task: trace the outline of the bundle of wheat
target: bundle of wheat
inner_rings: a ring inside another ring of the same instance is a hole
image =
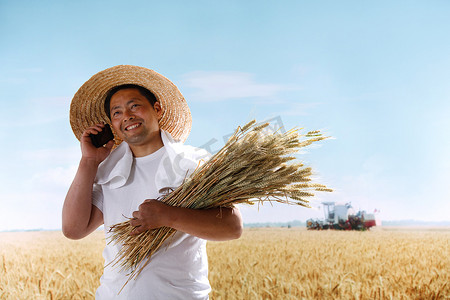
[[[229,207],[241,203],[252,204],[267,201],[271,201],[308,206],[305,198],[314,196],[313,191],[332,191],[324,185],[310,182],[311,168],[304,167],[302,163],[286,163],[296,158],[288,155],[297,152],[301,148],[326,138],[318,131],[312,131],[300,136],[299,130],[291,130],[287,132],[275,132],[267,130],[268,123],[257,125],[254,120],[242,127],[238,127],[223,148],[202,165],[197,168],[182,185],[160,200],[169,205],[197,209],[205,209],[217,207]],[[110,230],[111,234],[109,243],[121,243],[122,247],[113,263],[115,265],[120,264],[123,270],[131,270],[129,274],[129,280],[138,275],[143,268],[150,262],[152,254],[156,252],[167,239],[175,233],[175,229],[164,227],[144,232],[138,235],[130,235],[134,227],[128,221],[112,226]],[[305,139],[300,141],[301,136]]]

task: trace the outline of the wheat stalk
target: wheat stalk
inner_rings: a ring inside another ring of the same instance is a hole
[[[271,132],[267,130],[268,123],[258,125],[254,120],[242,127],[238,127],[223,148],[202,165],[197,168],[182,185],[160,200],[169,205],[194,209],[205,209],[219,207],[231,207],[236,204],[244,203],[248,204],[261,203],[265,201],[274,201],[308,207],[306,198],[314,196],[313,191],[332,191],[324,185],[316,183],[311,183],[312,168],[304,167],[302,163],[288,163],[296,158],[288,155],[296,153],[300,148],[305,147],[315,142],[326,139],[319,131],[312,131],[300,136],[299,130],[291,130],[287,132]],[[177,231],[172,228],[164,227],[144,232],[136,236],[129,235],[134,228],[129,220],[112,226],[110,230],[111,234],[109,243],[123,244],[112,265],[120,265],[121,270],[130,270],[128,281],[137,276],[150,261],[152,255]],[[307,138],[300,142],[300,137]]]

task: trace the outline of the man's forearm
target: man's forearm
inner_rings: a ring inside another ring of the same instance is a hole
[[[202,210],[189,209],[178,207],[171,207],[172,211],[169,218],[169,226],[180,231],[208,240],[221,241],[235,239],[239,238],[242,233],[242,219],[239,210],[236,208],[218,208]]]
[[[92,231],[92,227],[100,225],[101,224],[91,224],[92,204],[92,190],[95,177],[97,171],[98,163],[94,160],[82,158],[80,162],[79,167],[73,182],[69,189],[63,206],[62,217],[62,227],[64,235],[70,238],[78,239],[83,237]],[[98,222],[98,216],[96,220],[92,220]]]
[[[237,208],[217,208],[201,210],[170,206],[153,199],[144,201],[139,207],[139,210],[133,213],[133,218],[130,222],[131,225],[136,227],[132,234],[138,234],[146,230],[162,227],[162,226],[171,227],[178,230],[204,239],[217,241],[234,239],[239,238],[242,232],[242,220],[240,212]]]

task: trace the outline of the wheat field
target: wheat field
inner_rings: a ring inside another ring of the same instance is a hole
[[[408,229],[382,228],[366,232],[308,231],[298,228],[265,228],[261,229],[246,229],[239,240],[224,242],[208,242],[210,279],[212,287],[211,299],[450,299],[450,228],[424,229]],[[60,232],[30,232],[0,233],[0,299],[93,299],[102,270],[103,260],[101,254],[104,243],[103,233],[99,231],[80,241],[71,241],[64,238]]]

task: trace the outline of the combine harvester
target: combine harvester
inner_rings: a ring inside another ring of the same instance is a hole
[[[381,225],[381,222],[376,217],[375,213],[369,214],[364,211],[359,211],[355,213],[350,203],[322,202],[325,215],[325,220],[313,219],[308,219],[306,223],[308,230],[322,230],[326,229],[347,230],[367,230],[374,226]]]

